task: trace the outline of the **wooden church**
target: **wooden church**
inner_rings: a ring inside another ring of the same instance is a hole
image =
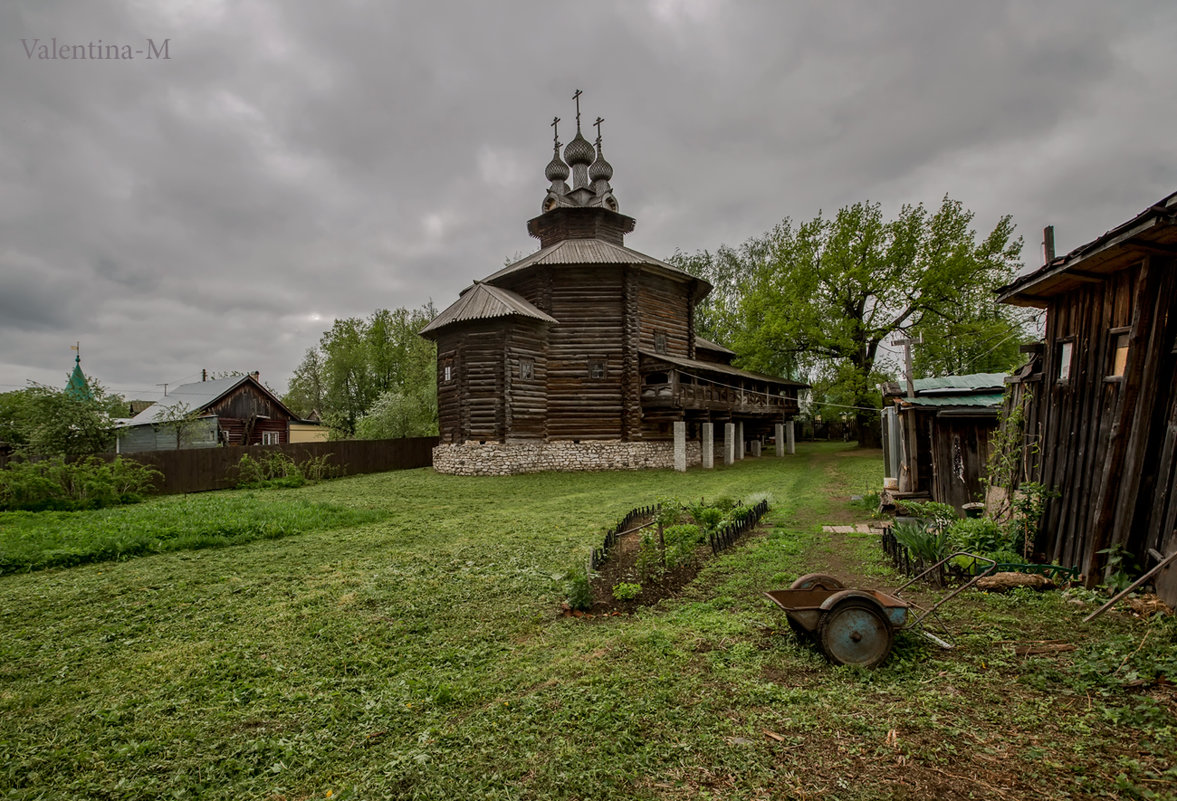
[[[662,467],[712,466],[717,451],[726,463],[758,450],[767,437],[775,435],[777,452],[783,454],[797,407],[797,391],[805,384],[739,370],[729,364],[735,354],[695,334],[695,305],[711,291],[711,284],[668,263],[626,247],[625,236],[634,230],[636,220],[621,213],[610,183],[614,171],[602,153],[599,117],[595,147],[581,133],[578,91],[576,135],[561,154],[557,131],[540,215],[527,222],[528,233],[539,240],[540,250],[474,283],[421,332],[437,344],[440,443],[434,451],[434,467],[442,473],[503,474],[549,470],[632,469]]]

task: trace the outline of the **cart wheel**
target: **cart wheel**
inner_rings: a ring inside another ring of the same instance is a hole
[[[858,665],[864,667],[874,667],[882,663],[888,656],[893,642],[893,633],[891,625],[883,612],[875,603],[865,599],[852,597],[838,603],[824,615],[818,628],[817,638],[822,650],[831,662],[838,665]]]
[[[836,578],[822,573],[810,573],[797,578],[790,586],[791,589],[811,589],[820,588],[830,590],[835,590],[844,588],[844,584]]]

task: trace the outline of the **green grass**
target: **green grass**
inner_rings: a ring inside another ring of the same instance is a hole
[[[216,493],[159,498],[147,503],[91,511],[71,512],[0,512],[0,574],[123,559],[142,555],[246,543],[261,539],[273,539],[303,532],[324,530],[368,522],[382,516],[378,510],[349,508],[338,504],[314,503],[302,498],[272,493]]]
[[[796,458],[751,460],[719,470],[465,478],[410,471],[344,479],[291,491],[217,494],[243,520],[300,504],[369,516],[366,522],[334,528],[329,516],[281,539],[5,576],[0,585],[0,797],[6,799],[313,799],[348,791],[356,799],[900,798],[957,797],[1172,797],[1173,709],[1159,685],[1124,687],[1129,672],[1147,681],[1177,653],[1177,629],[1170,622],[1136,623],[1114,614],[1077,633],[1077,620],[1089,610],[1062,596],[967,596],[948,615],[962,630],[960,650],[945,655],[902,633],[890,662],[873,672],[829,668],[815,651],[787,637],[783,617],[760,593],[839,560],[877,588],[898,584],[866,535],[834,541],[818,532],[820,523],[849,521],[849,495],[882,474],[879,452],[848,451],[840,444],[802,445]],[[771,493],[770,529],[709,563],[682,596],[634,616],[588,620],[559,617],[564,575],[629,508],[673,495],[685,499]],[[1016,657],[1002,641],[1075,638],[1080,650],[1054,657]],[[144,515],[178,500],[136,506]]]

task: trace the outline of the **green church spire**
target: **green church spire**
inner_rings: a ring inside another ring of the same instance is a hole
[[[80,342],[70,348],[76,351],[75,364],[72,372],[69,376],[65,392],[69,396],[78,400],[93,400],[93,395],[86,378],[80,366]]]

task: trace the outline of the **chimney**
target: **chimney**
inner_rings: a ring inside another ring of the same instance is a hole
[[[260,384],[260,371],[254,371],[249,374],[256,382],[257,380]]]
[[[206,382],[208,380],[207,377],[207,369],[202,369],[202,382]]]
[[[1048,264],[1054,260],[1055,256],[1055,248],[1054,227],[1051,225],[1045,227],[1043,231],[1043,248],[1044,264]]]

